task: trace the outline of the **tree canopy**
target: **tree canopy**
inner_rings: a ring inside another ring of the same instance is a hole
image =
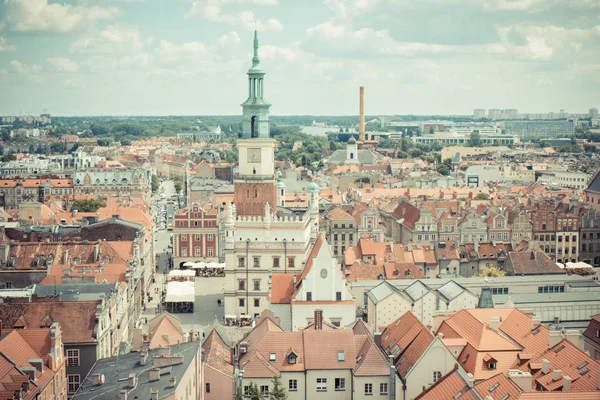
[[[95,198],[97,199],[89,199],[75,200],[71,207],[71,211],[76,210],[80,212],[96,212],[100,208],[105,206],[105,203],[100,200],[101,199]]]

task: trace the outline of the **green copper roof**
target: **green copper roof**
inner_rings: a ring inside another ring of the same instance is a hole
[[[311,192],[316,192],[320,191],[320,187],[319,186],[316,182],[312,181],[314,182],[310,182],[308,186],[308,191]]]
[[[259,48],[259,44],[258,39],[257,32],[255,29],[254,34],[254,51],[252,61],[252,66],[248,71],[248,73],[264,73],[260,65],[260,60],[258,52]]]

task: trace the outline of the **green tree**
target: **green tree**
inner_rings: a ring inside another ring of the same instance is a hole
[[[182,179],[181,177],[176,177],[174,181],[174,188],[177,194],[180,194],[182,190],[183,186]]]
[[[156,174],[153,174],[151,178],[151,190],[153,194],[157,192],[159,188],[159,182],[158,178]]]
[[[11,153],[3,155],[0,159],[1,162],[7,162],[16,160],[16,156],[14,154]]]
[[[109,146],[110,144],[110,140],[106,139],[98,139],[97,141],[97,145],[100,146]]]
[[[288,396],[286,391],[278,377],[276,377],[271,381],[273,385],[272,389],[270,393],[270,400],[287,400]]]
[[[472,131],[470,136],[469,145],[472,147],[476,147],[481,146],[482,142],[481,143],[481,138],[479,132]]]
[[[66,152],[67,149],[65,143],[61,142],[54,142],[50,145],[50,149],[52,153],[57,153],[61,154]]]
[[[263,400],[258,387],[256,383],[254,382],[250,382],[247,394],[246,392],[244,398],[251,400]]]
[[[485,193],[478,193],[475,197],[474,199],[477,200],[488,200],[489,198],[489,194]]]
[[[71,211],[76,210],[82,212],[96,212],[100,208],[106,206],[101,200],[97,199],[91,199],[75,200],[72,205]]]

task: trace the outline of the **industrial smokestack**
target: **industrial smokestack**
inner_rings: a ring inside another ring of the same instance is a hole
[[[362,85],[360,88],[360,95],[359,116],[359,140],[364,142],[365,138],[365,125],[364,104],[364,88]]]

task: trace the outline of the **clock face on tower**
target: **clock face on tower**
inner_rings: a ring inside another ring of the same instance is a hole
[[[249,163],[260,163],[261,161],[261,149],[259,148],[248,148],[247,157]]]

